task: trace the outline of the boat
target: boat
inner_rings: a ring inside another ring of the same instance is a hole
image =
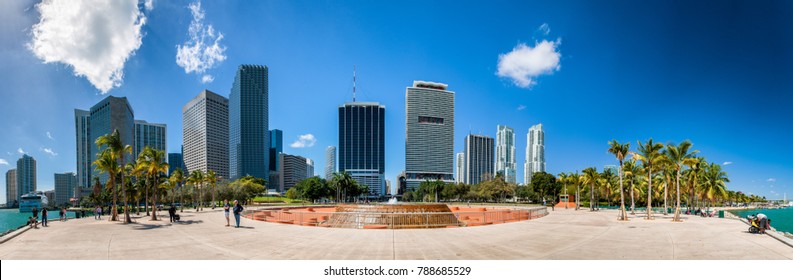
[[[32,211],[33,207],[35,207],[41,211],[43,204],[45,207],[48,203],[48,199],[42,191],[35,191],[21,196],[19,207],[19,213],[27,213]]]

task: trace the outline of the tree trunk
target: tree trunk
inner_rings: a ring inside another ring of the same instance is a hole
[[[669,183],[668,180],[667,182],[664,186],[664,206],[663,215],[668,215],[668,208],[667,199],[668,195],[667,191]]]
[[[145,187],[145,194],[144,203],[144,207],[146,214],[146,216],[150,216],[149,209],[149,203],[148,205],[149,199],[149,194],[148,192],[149,188],[147,187]]]
[[[590,211],[595,211],[594,200],[595,200],[594,191],[594,184],[595,183],[591,184],[591,190],[590,195],[591,193],[590,202]]]
[[[622,165],[622,161],[620,161],[620,168],[619,172],[620,180],[620,192],[621,204],[621,208],[620,212],[621,220],[627,221],[627,213],[625,207],[624,193],[623,186]]]
[[[675,212],[674,216],[673,221],[680,221],[680,189],[679,185],[680,175],[680,171],[678,168],[676,176],[676,189],[677,193],[676,204]]]
[[[652,214],[652,183],[651,166],[648,166],[648,190],[647,211],[647,215],[646,219],[653,219]]]
[[[632,178],[630,183],[630,187],[631,205],[631,214],[634,215],[635,215],[635,208],[634,191],[633,178]]]
[[[158,220],[157,217],[157,188],[155,184],[156,184],[157,179],[155,178],[153,181],[153,188],[152,197],[153,201],[152,206],[152,213],[151,220],[154,221]]]

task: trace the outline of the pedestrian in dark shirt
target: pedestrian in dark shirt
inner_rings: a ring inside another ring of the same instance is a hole
[[[176,222],[175,217],[176,209],[174,205],[172,203],[170,207],[168,210],[169,215],[170,219],[170,222]]]
[[[233,209],[233,213],[235,218],[236,224],[236,228],[239,228],[240,222],[240,215],[243,210],[243,208],[237,200],[234,201],[235,205]]]
[[[43,227],[47,227],[48,217],[48,209],[45,207],[43,207],[42,210],[42,225]]]

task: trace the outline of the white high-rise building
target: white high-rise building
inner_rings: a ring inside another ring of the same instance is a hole
[[[524,166],[524,184],[530,184],[532,175],[536,172],[545,172],[546,164],[544,154],[544,134],[542,124],[531,126],[527,135],[526,159]]]
[[[333,177],[333,173],[336,172],[336,147],[332,146],[328,146],[326,149],[326,163],[324,171],[325,179],[330,181]]]
[[[499,125],[497,126],[496,145],[496,174],[501,174],[504,178],[506,182],[516,184],[516,158],[515,135],[513,128],[507,126]]]
[[[454,183],[454,92],[448,90],[447,84],[421,81],[414,81],[413,86],[406,89],[406,141],[405,152],[406,190],[415,191],[422,182],[429,180],[439,180],[450,183]]]
[[[228,99],[205,89],[198,95],[182,107],[183,118],[183,160],[188,171],[200,170],[204,172],[211,170],[215,171],[217,176],[229,180],[229,138],[228,134],[229,118]]]
[[[306,158],[306,162],[307,166],[306,168],[307,172],[306,178],[309,178],[314,177],[314,162],[312,159]]]
[[[462,152],[460,152],[456,154],[456,171],[455,182],[459,184],[464,182],[465,166],[465,154]]]

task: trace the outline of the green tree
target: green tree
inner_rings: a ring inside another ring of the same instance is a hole
[[[703,199],[707,199],[709,202],[708,206],[714,205],[717,199],[726,197],[726,183],[731,181],[727,178],[727,173],[723,171],[720,165],[715,163],[711,163],[706,166],[704,173],[703,187],[704,187],[702,195]]]
[[[158,220],[157,215],[157,200],[160,187],[160,177],[167,172],[169,166],[166,160],[164,151],[154,149],[150,147],[146,146],[138,157],[139,168],[143,170],[146,175],[149,182],[149,187],[152,191],[152,211],[151,220],[153,221]]]
[[[115,164],[111,166],[106,163],[104,167],[110,169],[100,169],[100,172],[108,173],[109,180],[108,181],[113,194],[113,203],[111,213],[111,221],[118,221],[118,213],[117,209],[118,193],[115,185],[117,181],[115,177],[120,173],[122,173],[122,177],[120,181],[124,182],[123,174],[120,167],[124,160],[124,154],[132,154],[132,147],[129,145],[123,145],[119,131],[115,128],[112,134],[100,136],[96,139],[95,143],[101,151],[97,159],[98,162],[100,157],[108,157],[102,160],[110,161],[109,160],[115,161]],[[127,223],[131,221],[125,220],[124,223]],[[106,150],[108,154],[104,154]],[[124,189],[120,192],[124,193]]]
[[[321,198],[330,196],[334,190],[328,185],[327,181],[317,176],[313,176],[315,177],[308,178],[297,183],[295,187],[297,196],[303,198],[313,201]]]
[[[359,187],[357,182],[348,174],[350,173],[344,172],[339,172],[333,173],[332,185],[336,192],[336,199],[346,203],[347,199],[348,194],[352,195],[356,192],[359,192],[361,188]]]
[[[647,201],[647,215],[646,219],[653,219],[652,212],[652,174],[658,171],[655,169],[662,163],[663,159],[662,153],[663,145],[659,143],[653,143],[652,137],[645,145],[640,141],[638,141],[638,153],[634,153],[634,158],[641,161],[647,173],[648,182]]]
[[[609,146],[608,152],[614,154],[619,163],[620,166],[618,171],[619,175],[620,201],[620,220],[627,221],[628,219],[627,213],[625,207],[625,203],[623,181],[623,162],[629,151],[630,143],[626,143],[622,144],[615,140],[609,142],[610,148]]]
[[[202,207],[201,193],[200,193],[203,185],[205,181],[204,176],[204,172],[200,170],[193,170],[187,180],[189,184],[193,186],[194,190],[194,203],[197,203],[196,208],[196,212],[200,211]]]
[[[183,212],[184,204],[184,200],[183,189],[185,180],[184,171],[179,167],[172,173],[169,179],[171,182],[173,186],[174,184],[179,191],[180,197],[180,212]]]
[[[212,190],[212,208],[214,209],[217,204],[215,199],[216,197],[216,190],[217,186],[218,178],[214,170],[208,170],[206,174],[206,179],[205,177],[206,182],[208,185]]]
[[[544,172],[535,172],[532,176],[530,185],[536,193],[539,193],[540,197],[543,201],[546,201],[548,195],[552,195],[558,192],[560,188],[556,182],[556,178],[551,174]]]
[[[631,214],[635,214],[635,206],[634,185],[635,179],[640,175],[640,171],[635,159],[631,159],[624,163],[622,169],[623,171],[623,175],[629,184],[630,192],[631,204],[630,208],[631,210]]]
[[[595,199],[594,194],[595,190],[595,186],[600,178],[600,174],[597,172],[595,167],[591,167],[583,170],[583,173],[581,179],[581,183],[585,185],[590,185],[590,211],[595,211]]]

